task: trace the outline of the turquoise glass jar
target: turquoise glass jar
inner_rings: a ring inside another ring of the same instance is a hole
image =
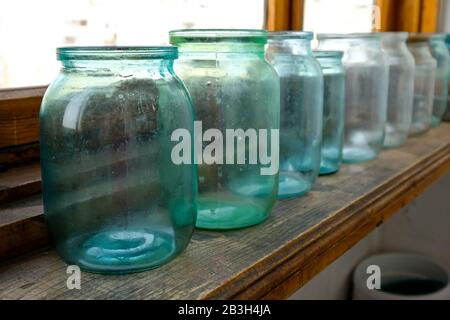
[[[318,50],[333,50],[344,51],[343,62],[346,72],[346,115],[343,154],[343,162],[348,163],[359,163],[375,159],[383,148],[387,115],[387,98],[389,77],[387,60],[381,48],[381,38],[380,34],[365,33],[361,34],[318,34],[319,45]]]
[[[281,117],[280,140],[280,176],[278,198],[283,199],[297,197],[307,194],[312,188],[319,174],[320,164],[320,154],[322,131],[323,101],[323,76],[320,66],[313,56],[311,48],[312,32],[275,32],[270,35],[266,51],[266,56],[268,60],[276,70],[280,79],[281,87]]]
[[[444,116],[444,120],[446,121],[450,121],[450,94],[449,93],[447,109],[446,113]],[[447,34],[445,40],[446,45],[449,52],[450,54],[450,34]],[[449,68],[449,80],[450,78],[450,66]],[[450,81],[449,82],[449,92],[450,93]]]
[[[278,181],[278,153],[280,118],[280,88],[277,74],[264,57],[264,49],[268,35],[265,30],[176,30],[170,32],[170,42],[179,48],[180,58],[175,64],[175,71],[183,81],[189,91],[193,101],[196,114],[197,137],[200,141],[197,150],[199,169],[199,191],[197,228],[221,230],[249,227],[261,223],[267,219],[276,200]],[[261,154],[270,156],[266,159],[262,159]]]
[[[194,164],[175,164],[172,158],[172,149],[176,146],[171,137],[175,130],[180,129],[193,134],[193,108],[186,90],[173,71],[173,62],[177,57],[176,47],[74,47],[58,49],[58,57],[62,64],[60,74],[48,89],[43,100],[40,117],[41,133],[40,138],[45,218],[60,255],[68,264],[80,266],[84,270],[97,273],[118,274],[141,271],[159,266],[175,257],[188,245],[195,225],[196,211],[196,168]]]
[[[433,58],[427,38],[419,35],[410,34],[408,41],[408,47],[414,58],[416,67],[415,76],[415,81],[414,98],[412,123],[410,131],[411,136],[422,134],[426,132],[431,128],[432,122],[433,109],[437,63],[434,58]]]
[[[404,144],[408,138],[412,120],[414,89],[415,63],[414,58],[408,49],[406,42],[408,38],[408,33],[404,32],[393,32],[391,33],[382,33],[382,48],[387,58],[389,66],[388,110],[387,117],[386,134],[384,144],[385,148],[391,148],[398,147]]]
[[[324,77],[324,104],[322,144],[321,153],[321,158],[320,175],[327,175],[335,173],[339,171],[341,165],[344,134],[345,110],[345,80],[346,82],[345,70],[342,64],[343,51],[315,51],[314,54],[315,57],[321,65]]]
[[[446,112],[449,94],[448,95],[449,79],[450,59],[450,55],[445,42],[446,36],[443,34],[432,34],[429,39],[432,54],[437,63],[434,101],[433,106],[433,113],[432,124],[435,128],[441,123]]]

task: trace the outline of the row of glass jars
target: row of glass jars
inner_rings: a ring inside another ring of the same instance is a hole
[[[318,175],[338,172],[343,153],[344,161],[352,163],[374,159],[382,148],[384,140],[388,146],[399,145],[406,139],[412,118],[419,124],[433,99],[435,63],[418,40],[410,45],[416,57],[417,71],[406,47],[404,35],[384,35],[383,54],[379,35],[319,35],[319,51],[314,54],[311,49],[312,33],[275,33],[269,37],[264,30],[179,30],[170,33],[171,43],[177,47],[60,48],[57,55],[62,64],[61,73],[45,94],[41,112],[41,154],[45,215],[59,253],[69,264],[76,264],[85,270],[104,273],[128,273],[156,267],[172,259],[186,247],[195,227],[218,230],[243,228],[266,221],[276,200],[300,196],[310,191]],[[237,143],[230,149],[223,139],[228,136],[228,130],[242,130],[231,138]],[[412,101],[413,91],[415,104],[413,118]],[[236,147],[244,145],[243,152]]]

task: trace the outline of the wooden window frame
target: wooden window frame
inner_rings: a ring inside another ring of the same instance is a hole
[[[440,4],[440,0],[376,0],[376,4],[380,7],[381,17],[381,32],[396,31],[419,32],[436,32],[438,28],[438,24]]]

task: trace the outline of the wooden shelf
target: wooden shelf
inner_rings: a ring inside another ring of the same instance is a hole
[[[338,175],[320,178],[314,191],[304,198],[280,202],[266,223],[250,229],[227,232],[196,232],[188,249],[179,257],[170,263],[156,270],[127,276],[105,276],[82,273],[81,290],[69,291],[66,287],[66,265],[58,258],[53,249],[34,253],[5,262],[0,267],[0,299],[196,299],[274,299],[286,298],[302,286],[381,224],[420,194],[430,185],[450,170],[450,124],[446,123],[421,137],[412,139],[402,148],[384,151],[377,160],[360,165],[345,166]]]

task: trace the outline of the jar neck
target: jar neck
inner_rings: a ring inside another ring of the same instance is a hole
[[[245,55],[263,57],[264,55],[264,44],[248,42],[239,43],[229,42],[214,42],[210,43],[198,42],[192,42],[186,43],[178,44],[178,50],[181,57],[187,57],[191,56],[200,57],[213,57],[218,55],[218,54],[222,55],[233,56],[237,54],[241,56]]]
[[[339,67],[343,66],[342,63],[342,59],[340,58],[320,58],[316,57],[317,60],[322,67],[326,67],[328,68],[335,67]]]
[[[120,60],[82,60],[70,59],[70,60],[61,60],[62,70],[66,71],[77,72],[75,71],[83,72],[110,73],[114,73],[126,71],[133,72],[133,70],[145,69],[148,70],[158,70],[169,69],[173,67],[174,59],[152,59],[126,60],[128,59]]]
[[[267,46],[269,51],[270,51],[274,54],[284,54],[293,55],[306,56],[312,56],[311,41],[306,39],[290,39],[278,40],[270,39]]]
[[[341,37],[337,38],[319,38],[319,46],[323,46],[332,47],[336,49],[344,50],[345,48],[354,47],[364,47],[377,49],[381,49],[381,38],[377,37]]]

